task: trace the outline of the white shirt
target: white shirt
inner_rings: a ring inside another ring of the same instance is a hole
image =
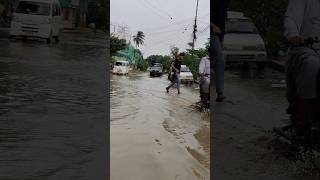
[[[199,65],[199,74],[207,75],[210,76],[210,60],[208,56],[206,56],[202,58]]]
[[[319,37],[320,39],[320,0],[289,0],[289,2],[284,22],[285,26],[285,35],[286,37],[297,36],[299,35],[305,37],[303,38],[315,37]]]

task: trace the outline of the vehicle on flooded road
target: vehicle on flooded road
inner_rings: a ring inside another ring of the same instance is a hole
[[[190,69],[185,65],[181,65],[180,73],[180,77],[181,83],[193,84],[192,83],[194,82],[194,78],[192,73]]]
[[[11,23],[10,34],[10,38],[23,37],[24,40],[28,37],[39,38],[46,39],[47,43],[50,44],[54,38],[57,43],[59,41],[59,37],[62,29],[62,9],[59,0],[20,0],[14,13],[13,14],[13,18]]]
[[[152,66],[151,66],[149,70],[151,78],[152,77],[157,77],[162,76],[163,72],[163,68],[162,64],[157,64],[159,63],[155,64]]]
[[[226,33],[224,37],[223,49],[225,60],[227,64],[236,63],[242,63],[246,64],[251,63],[256,63],[260,70],[264,68],[267,62],[267,55],[264,41],[260,35],[256,27],[250,18],[244,16],[242,12],[238,12],[228,11],[228,19],[226,23]]]
[[[114,73],[112,74],[124,75],[128,75],[130,70],[130,63],[127,61],[116,61],[113,66],[112,72]]]

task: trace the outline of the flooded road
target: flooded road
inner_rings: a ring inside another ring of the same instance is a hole
[[[78,33],[76,34],[64,34],[59,44],[48,45],[44,42],[30,40],[26,42],[18,41],[10,41],[5,38],[0,39],[0,179],[36,179],[60,180],[81,179],[103,179],[107,172],[102,167],[107,168],[106,149],[106,131],[107,125],[104,121],[106,116],[105,111],[105,94],[106,90],[105,83],[106,51],[106,34]]]
[[[172,89],[169,94],[165,92],[165,88],[169,83],[165,75],[161,78],[150,78],[147,73],[132,73],[128,76],[111,76],[111,93],[110,97],[111,105],[111,171],[111,180],[121,180],[125,179],[138,180],[191,180],[204,179],[209,180],[209,158],[210,146],[209,113],[201,113],[192,108],[191,105],[199,100],[199,94],[196,86],[183,86],[179,96],[176,89]]]
[[[270,179],[293,180],[304,180],[319,179],[319,176],[314,175],[314,169],[310,167],[310,161],[303,162],[298,159],[298,154],[290,146],[280,139],[271,131],[273,128],[285,125],[289,118],[286,113],[287,103],[285,96],[285,87],[284,74],[271,69],[267,69],[262,73],[251,67],[246,67],[241,66],[232,68],[226,72],[226,84],[225,88],[227,98],[225,102],[221,103],[215,105],[213,114],[214,118],[214,127],[213,137],[214,144],[217,148],[213,149],[215,157],[213,163],[215,178],[220,179],[270,180]]]

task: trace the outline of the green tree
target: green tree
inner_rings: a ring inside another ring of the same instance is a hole
[[[175,46],[171,47],[170,52],[171,57],[174,59],[176,58],[176,57],[179,53],[179,48],[177,47],[173,47]]]
[[[161,55],[152,55],[148,57],[147,60],[149,64],[149,66],[154,63],[161,63],[163,66],[164,71],[168,71],[170,67],[172,60],[172,58],[168,55],[163,56]]]
[[[121,39],[116,36],[112,35],[110,37],[110,51],[111,55],[114,55],[117,51],[122,50],[126,48],[127,44],[125,39]]]
[[[133,35],[133,40],[136,45],[136,47],[139,47],[139,45],[143,45],[145,36],[143,32],[142,31],[138,31],[136,35],[134,37]]]

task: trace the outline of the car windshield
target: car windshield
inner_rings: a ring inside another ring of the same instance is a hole
[[[190,72],[190,69],[187,67],[181,67],[181,70],[179,71],[184,72]]]
[[[161,67],[159,66],[154,66],[150,68],[153,70],[161,70]]]
[[[29,14],[34,15],[38,15],[49,16],[50,14],[50,4],[46,3],[37,2],[25,1],[20,1],[19,5],[17,7],[16,13]]]
[[[115,65],[118,66],[127,66],[127,64],[123,62],[116,62]]]
[[[258,32],[254,24],[249,20],[229,20],[226,24],[226,33],[244,33],[257,34]]]

